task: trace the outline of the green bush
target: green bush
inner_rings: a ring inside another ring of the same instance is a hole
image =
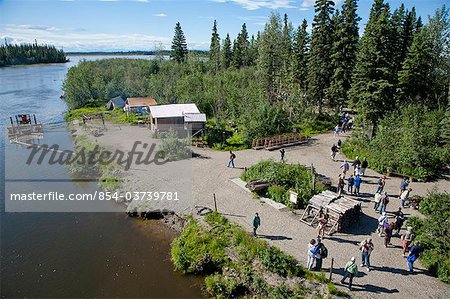
[[[426,180],[434,176],[439,173],[444,165],[450,163],[450,150],[448,146],[445,146],[445,141],[442,137],[442,127],[441,123],[444,117],[444,111],[429,111],[422,107],[412,106],[403,109],[399,112],[395,112],[385,117],[380,123],[378,127],[376,136],[370,141],[363,137],[350,139],[344,142],[342,146],[342,151],[347,157],[352,159],[356,156],[362,157],[366,157],[369,163],[369,167],[380,172],[385,173],[389,169],[396,173]]]
[[[175,161],[190,158],[192,157],[191,145],[189,139],[183,139],[179,138],[177,132],[172,129],[166,133],[163,138],[160,146],[159,147],[159,154],[165,159],[169,161]]]
[[[274,200],[280,203],[287,204],[288,196],[287,191],[284,187],[276,185],[273,185],[269,187],[267,191],[267,195]]]
[[[277,248],[271,246],[260,251],[259,256],[263,265],[270,271],[278,274],[283,277],[296,276],[300,275],[304,273],[301,267],[297,266],[297,261],[292,257],[287,255]]]
[[[268,191],[268,195],[275,200],[281,202],[281,198],[285,198],[283,202],[287,202],[287,190],[292,189],[298,193],[298,206],[301,208],[306,206],[309,199],[313,196],[312,179],[312,175],[310,170],[303,166],[298,164],[279,163],[272,160],[266,160],[258,163],[245,170],[241,177],[242,180],[247,181],[258,179],[263,179],[267,181],[271,184],[272,188]],[[315,187],[316,193],[321,192],[326,188],[324,186],[317,178]],[[281,196],[281,191],[280,187],[285,189],[285,196]]]
[[[219,274],[216,274],[205,277],[205,290],[207,294],[216,298],[226,298],[235,297],[241,294],[244,288],[237,278],[229,276],[224,277],[223,275]]]
[[[407,225],[414,227],[417,241],[418,239],[425,250],[420,258],[423,265],[434,275],[445,282],[450,283],[450,194],[446,193],[440,193],[433,191],[426,196],[422,198],[420,204],[420,211],[427,217],[424,219],[416,217],[412,217],[408,220]]]

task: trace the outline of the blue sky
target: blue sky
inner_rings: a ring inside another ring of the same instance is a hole
[[[6,38],[10,42],[31,42],[35,39],[40,43],[49,43],[68,51],[151,50],[162,47],[169,49],[175,23],[180,22],[187,38],[189,49],[208,49],[213,19],[217,19],[219,32],[222,40],[228,32],[233,40],[240,30],[242,23],[246,23],[251,35],[263,29],[265,22],[274,10],[282,14],[287,13],[291,22],[297,27],[305,17],[310,25],[314,13],[313,8],[314,0],[0,0],[0,36],[2,44]],[[444,0],[408,0],[402,1],[390,0],[391,7],[396,9],[403,1],[408,8],[414,5],[418,13],[426,20],[428,15],[433,14],[435,10],[448,1]],[[365,24],[373,0],[359,0],[359,14],[362,18],[361,24]],[[338,0],[335,5],[339,8],[344,0]]]

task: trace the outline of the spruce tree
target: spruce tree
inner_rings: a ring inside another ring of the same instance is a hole
[[[291,72],[292,68],[291,66],[292,60],[292,24],[288,20],[287,14],[284,14],[283,23],[282,47],[282,81],[285,86],[289,84],[292,80]]]
[[[388,37],[392,31],[389,5],[385,4],[383,0],[375,0],[370,12],[370,16],[361,40],[354,71],[352,87],[349,92],[349,96],[352,106],[356,107],[363,122],[372,125],[372,135],[374,134],[379,118],[383,117],[388,112],[395,108],[393,79],[392,68],[393,61],[392,54],[391,41]]]
[[[250,43],[248,39],[249,38],[248,33],[245,22],[242,26],[241,32],[238,35],[238,36],[233,45],[233,50],[232,65],[237,68],[239,68],[243,66],[247,66],[249,63],[249,58],[248,54],[249,54]]]
[[[248,65],[251,66],[255,65],[258,57],[258,38],[255,38],[253,34],[250,41],[250,46],[248,56]],[[259,33],[258,31],[258,35],[259,37]]]
[[[316,0],[315,5],[315,14],[313,22],[312,37],[309,57],[308,86],[308,100],[314,104],[318,108],[318,112],[321,113],[322,108],[325,97],[326,90],[329,86],[332,73],[331,56],[332,40],[333,36],[331,19],[334,9],[334,2],[329,0]]]
[[[223,43],[222,50],[221,64],[223,68],[227,68],[230,67],[231,63],[232,55],[231,42],[229,34],[227,34],[225,39]]]
[[[186,39],[179,22],[177,22],[175,28],[175,32],[172,43],[171,50],[170,59],[171,59],[179,63],[185,62],[187,59],[187,55],[188,53]]]
[[[333,107],[337,107],[345,105],[348,99],[348,90],[351,88],[352,76],[355,64],[359,39],[358,28],[358,22],[361,20],[357,14],[357,0],[346,0],[342,7],[342,12],[336,21],[334,26],[335,30],[335,34],[331,58],[333,69],[333,73],[330,87],[327,91],[327,97]]]
[[[283,38],[282,23],[279,14],[273,13],[272,14],[268,22],[266,23],[265,28],[261,35],[259,45],[258,69],[261,75],[263,82],[267,99],[272,102],[278,100],[280,88],[280,81],[283,59],[282,42]]]
[[[307,31],[308,24],[305,18],[302,23],[298,28],[296,32],[293,49],[293,71],[294,81],[299,88],[303,95],[307,88],[307,77],[308,71],[307,67],[308,53],[308,48],[310,41],[310,37]]]
[[[211,39],[209,57],[210,64],[213,70],[216,72],[218,71],[220,64],[220,39],[219,35],[217,31],[217,23],[215,19],[214,21],[212,31],[212,35]]]

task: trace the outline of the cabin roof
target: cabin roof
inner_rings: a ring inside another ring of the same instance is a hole
[[[184,116],[184,122],[206,122],[206,114],[202,113],[185,113]]]
[[[125,102],[121,96],[116,96],[118,97],[111,98],[108,102],[108,103],[112,103],[116,106],[119,107],[123,107],[125,104]]]
[[[184,117],[185,114],[200,114],[200,112],[195,104],[168,104],[170,105],[165,105],[151,106],[150,109],[151,116],[154,118],[161,118],[180,117]]]
[[[157,105],[157,104],[156,100],[150,97],[129,97],[131,98],[127,98],[127,102],[128,106],[132,107],[141,106],[150,106]]]

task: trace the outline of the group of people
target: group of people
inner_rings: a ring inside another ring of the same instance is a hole
[[[357,156],[351,165],[353,168],[353,174],[350,174],[348,178],[345,177],[350,170],[350,163],[346,160],[340,165],[341,172],[338,176],[338,180],[337,189],[340,196],[344,192],[345,186],[345,180],[347,180],[347,193],[351,195],[360,195],[360,189],[362,181],[362,176],[364,176],[366,169],[369,165],[365,157],[362,162],[361,162]]]

